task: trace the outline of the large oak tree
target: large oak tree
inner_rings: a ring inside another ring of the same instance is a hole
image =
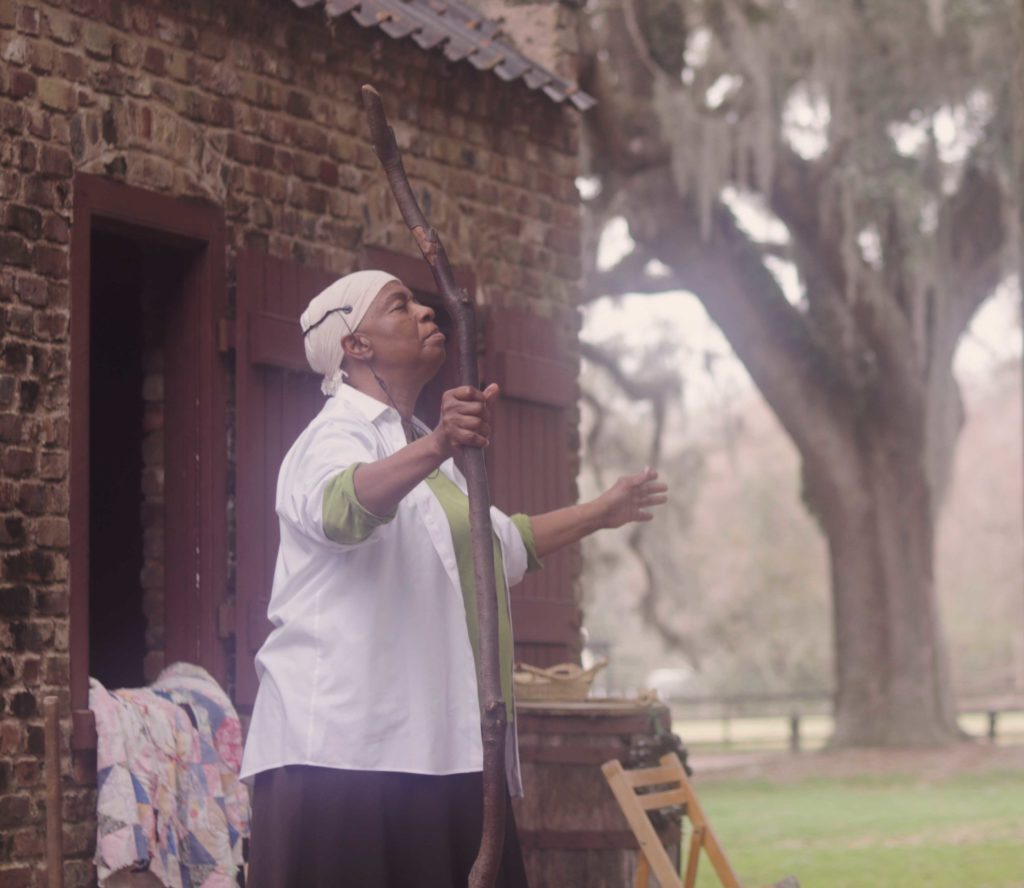
[[[590,0],[581,30],[585,85],[600,102],[589,118],[589,170],[601,187],[588,204],[592,249],[606,221],[625,217],[636,248],[612,269],[593,270],[589,295],[686,289],[696,293],[731,344],[802,455],[805,500],[827,537],[831,561],[837,687],[835,744],[937,744],[958,735],[933,584],[934,529],[964,413],[951,367],[958,342],[978,308],[1008,274],[1013,214],[1011,76],[1018,50],[1013,27],[1018,0]],[[794,264],[802,287],[797,299],[780,284],[779,262]]]

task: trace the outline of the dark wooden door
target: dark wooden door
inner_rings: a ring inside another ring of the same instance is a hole
[[[498,383],[503,391],[497,408],[493,441],[487,455],[493,502],[506,513],[539,514],[569,505],[575,500],[575,478],[570,443],[570,410],[577,400],[576,368],[569,362],[560,327],[552,320],[518,309],[490,308],[486,314],[485,381]],[[547,557],[544,570],[527,576],[522,584],[512,590],[512,606],[517,660],[544,666],[579,659],[581,617],[576,592],[579,558],[577,546]]]
[[[335,279],[335,275],[253,251],[242,251],[237,258],[236,341],[236,469],[236,703],[249,707],[254,701],[257,684],[253,658],[272,626],[266,618],[279,542],[279,525],[274,505],[279,466],[287,450],[324,404],[320,380],[307,365],[298,318],[311,299]]]

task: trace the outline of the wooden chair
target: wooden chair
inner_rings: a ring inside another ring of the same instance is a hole
[[[640,846],[640,854],[633,888],[647,888],[652,871],[662,888],[695,888],[700,852],[705,852],[723,888],[743,888],[706,817],[699,801],[687,778],[685,770],[676,754],[671,753],[661,757],[659,766],[626,771],[618,760],[611,760],[602,766],[603,773]],[[682,882],[646,812],[675,806],[682,807],[684,817],[692,822],[692,834],[686,861],[685,877]],[[800,888],[795,879],[790,877],[776,884],[775,888]]]

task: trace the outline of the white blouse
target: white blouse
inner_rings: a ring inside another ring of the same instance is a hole
[[[351,546],[331,542],[323,532],[323,496],[326,485],[352,463],[374,461],[393,454],[407,444],[397,411],[343,384],[287,452],[278,479],[276,502],[281,538],[267,617],[275,626],[255,657],[259,686],[240,773],[245,780],[266,769],[295,764],[346,769],[392,771],[442,775],[482,770],[482,752],[477,682],[452,537],[445,511],[424,480],[403,499],[393,520],[374,529],[367,539]],[[492,522],[502,549],[507,588],[519,582],[527,568],[528,555],[520,533],[507,515],[492,507]],[[508,727],[506,769],[510,793],[522,795],[514,725]],[[465,481],[450,459],[440,469],[465,491]]]

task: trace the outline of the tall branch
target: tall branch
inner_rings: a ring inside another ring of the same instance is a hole
[[[506,813],[505,746],[507,720],[501,685],[497,599],[489,493],[483,450],[466,447],[463,452],[469,499],[470,524],[478,618],[479,685],[483,755],[483,822],[480,848],[469,877],[469,888],[493,888],[503,852]],[[404,220],[412,232],[430,269],[455,327],[459,348],[459,383],[479,388],[479,372],[476,354],[477,341],[474,305],[467,292],[458,287],[439,235],[429,225],[418,204],[407,177],[393,131],[387,122],[380,97],[374,88],[364,84],[362,93],[375,149]]]

